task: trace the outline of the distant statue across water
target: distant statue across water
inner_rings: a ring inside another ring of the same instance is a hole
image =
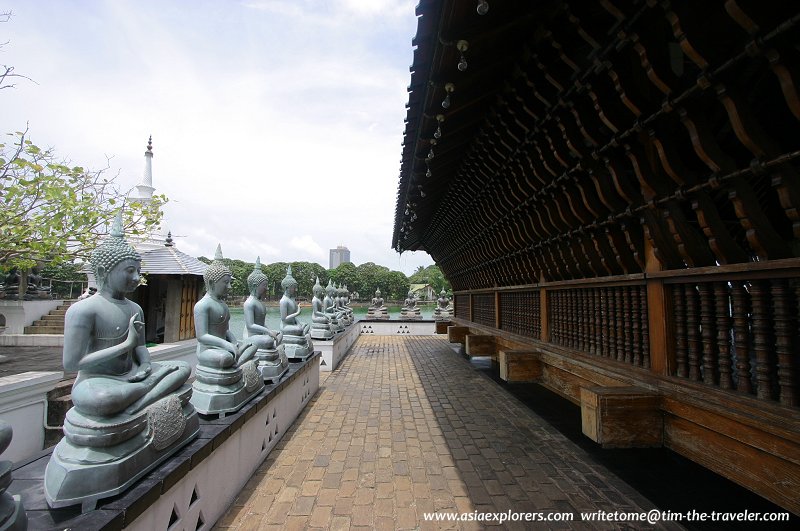
[[[406,299],[405,299],[403,308],[401,310],[401,314],[400,318],[403,319],[417,320],[421,319],[421,312],[417,304],[416,298],[413,292],[409,291]]]
[[[382,298],[380,289],[376,289],[375,296],[372,300],[372,303],[367,312],[367,319],[375,319],[384,320],[389,319],[389,315],[387,307],[384,304],[384,299]]]
[[[450,320],[452,313],[452,308],[450,303],[451,301],[447,296],[446,292],[443,288],[437,301],[437,306],[434,311],[434,320]]]

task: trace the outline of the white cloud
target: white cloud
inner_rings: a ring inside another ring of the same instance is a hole
[[[9,0],[13,18],[2,26],[10,43],[1,49],[0,61],[35,80],[1,92],[4,131],[20,130],[29,120],[32,139],[42,146],[51,146],[77,164],[96,169],[106,165],[106,155],[112,156],[109,176],[119,171],[119,188],[128,189],[140,180],[147,137],[152,134],[154,147],[153,174],[155,190],[169,196],[163,231],[171,230],[181,252],[210,258],[219,242],[226,257],[251,261],[260,254],[263,262],[313,260],[327,266],[328,249],[342,243],[349,247],[355,264],[371,261],[408,273],[432,261],[423,253],[398,255],[390,250],[412,42],[416,29],[415,0],[250,0],[241,3],[215,2],[192,4],[148,0],[81,3],[81,10],[65,2]]]
[[[296,237],[292,237],[289,243],[291,248],[305,252],[308,255],[321,259],[325,259],[326,254],[322,247],[316,242],[312,236],[307,235]]]

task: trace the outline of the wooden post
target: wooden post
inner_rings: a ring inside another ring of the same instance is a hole
[[[663,281],[659,279],[648,279],[646,280],[647,298],[647,307],[651,371],[656,374],[669,375],[674,371],[675,363],[675,353],[672,329],[672,320],[671,301],[667,295],[667,291]],[[645,238],[645,273],[661,271],[661,264],[655,254],[649,239]]]
[[[498,357],[500,377],[504,381],[511,383],[537,382],[541,379],[542,373],[542,365],[538,351],[522,350],[498,350]]]

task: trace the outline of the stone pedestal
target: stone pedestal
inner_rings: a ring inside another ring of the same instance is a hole
[[[256,352],[255,357],[257,368],[264,382],[269,383],[273,383],[279,381],[282,376],[288,371],[289,365],[285,350],[285,346],[282,344],[274,349],[260,349]]]
[[[27,527],[27,518],[19,495],[12,495],[6,492],[12,480],[12,461],[0,461],[0,530],[5,531],[24,531]],[[13,434],[11,426],[0,419],[0,454],[2,454],[9,445]]]
[[[287,358],[291,361],[304,361],[314,353],[313,346],[311,339],[311,335],[308,334],[304,336],[288,336],[284,335],[283,342]]]
[[[255,362],[250,360],[239,368],[218,369],[197,365],[195,369],[196,373],[196,379],[192,386],[193,390],[191,401],[199,413],[206,415],[218,415],[222,418],[225,414],[235,412],[264,389],[264,382]]]
[[[119,494],[199,434],[199,419],[190,400],[192,388],[186,384],[178,393],[165,397],[138,414],[132,415],[122,414],[109,418],[92,417],[82,414],[73,408],[68,412],[64,425],[65,437],[56,445],[45,472],[44,493],[49,506],[55,508],[80,504],[83,512],[93,510],[98,500]]]

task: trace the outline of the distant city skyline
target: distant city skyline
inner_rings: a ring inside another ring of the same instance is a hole
[[[329,269],[334,269],[343,263],[349,262],[352,263],[350,257],[350,253],[349,249],[345,246],[339,245],[334,249],[330,249]]]

